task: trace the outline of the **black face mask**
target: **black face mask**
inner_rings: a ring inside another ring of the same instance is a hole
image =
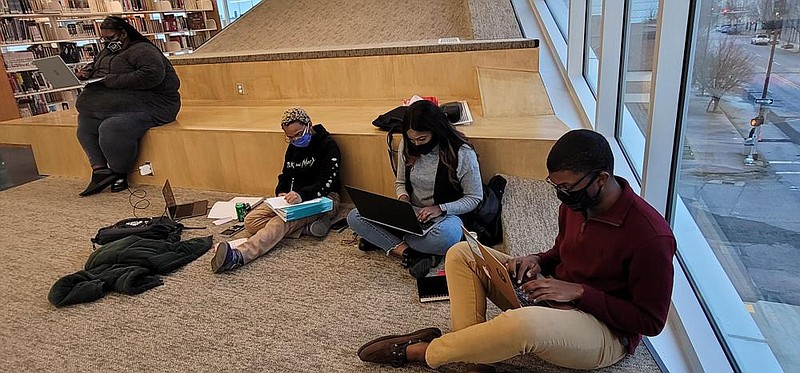
[[[599,196],[602,190],[602,185],[598,190],[593,197],[589,196],[588,189],[594,182],[599,175],[598,173],[590,179],[589,183],[586,186],[579,190],[575,191],[566,192],[556,189],[556,197],[569,208],[575,211],[584,212],[595,205],[599,202]]]
[[[420,145],[416,145],[410,142],[409,141],[410,152],[413,156],[415,154],[418,155],[425,155],[429,154],[438,143],[437,139],[433,136],[427,143]]]

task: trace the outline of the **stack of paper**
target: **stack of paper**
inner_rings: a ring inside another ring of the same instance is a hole
[[[325,212],[331,211],[333,207],[333,201],[326,197],[322,197],[303,202],[296,204],[290,204],[285,201],[284,197],[275,197],[273,198],[267,198],[265,201],[270,208],[276,213],[276,215],[286,222],[300,219]]]
[[[228,201],[224,201],[216,202],[212,207],[207,217],[210,219],[236,219],[237,217],[235,206],[238,203],[249,203],[253,208],[264,199],[260,197],[236,197]]]

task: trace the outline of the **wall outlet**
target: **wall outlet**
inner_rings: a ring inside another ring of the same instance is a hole
[[[244,84],[242,83],[236,83],[236,88],[239,95],[244,95],[245,93]]]
[[[154,174],[153,172],[153,168],[150,162],[148,162],[150,161],[146,162],[141,166],[139,168],[140,175],[145,176],[153,176]]]

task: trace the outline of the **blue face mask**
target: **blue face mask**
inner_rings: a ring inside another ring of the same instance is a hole
[[[291,141],[290,143],[294,146],[299,148],[303,148],[307,147],[310,143],[312,135],[311,134],[308,130],[308,127],[306,127],[305,133],[300,137]]]

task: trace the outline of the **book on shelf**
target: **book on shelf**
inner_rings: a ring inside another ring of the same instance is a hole
[[[332,200],[326,197],[321,197],[296,204],[290,204],[286,202],[283,196],[268,198],[264,201],[276,214],[278,217],[287,222],[296,220],[330,211],[332,210],[333,206]]]
[[[206,22],[204,13],[198,12],[192,12],[187,14],[188,20],[188,28],[192,30],[200,30],[206,28]]]

